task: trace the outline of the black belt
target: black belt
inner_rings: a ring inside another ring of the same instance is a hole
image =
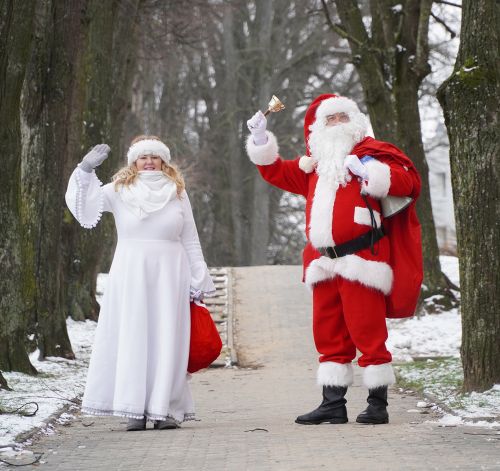
[[[327,256],[333,259],[342,257],[346,255],[353,254],[361,250],[371,247],[383,237],[386,235],[382,226],[370,230],[369,232],[368,232],[345,243],[334,246],[316,248],[323,256]]]

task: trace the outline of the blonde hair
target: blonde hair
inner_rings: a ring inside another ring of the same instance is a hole
[[[129,185],[133,184],[138,175],[138,171],[135,162],[130,165],[123,167],[113,175],[112,180],[115,185],[115,191],[117,191],[119,185],[129,186]],[[177,190],[176,192],[178,197],[180,197],[185,188],[185,183],[182,175],[179,169],[174,165],[166,164],[162,159],[161,170],[166,177],[170,179],[176,184]],[[130,145],[132,145],[142,140],[149,139],[161,141],[157,136],[149,135],[139,135],[133,139]]]

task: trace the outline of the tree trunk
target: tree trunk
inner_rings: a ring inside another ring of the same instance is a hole
[[[422,229],[423,261],[424,270],[423,291],[423,297],[433,297],[433,302],[436,308],[448,310],[456,304],[456,299],[449,289],[447,278],[442,274],[439,258],[439,251],[432,209],[429,182],[429,171],[422,140],[421,123],[418,100],[419,90],[423,79],[430,73],[431,69],[427,61],[428,57],[428,26],[432,0],[409,0],[405,6],[405,14],[401,24],[400,50],[396,50],[393,92],[396,112],[397,126],[397,132],[395,141],[412,159],[420,175],[422,184],[421,193],[416,206]]]
[[[251,37],[255,45],[255,60],[253,64],[254,76],[254,89],[258,98],[258,102],[265,112],[267,105],[272,94],[270,78],[272,71],[273,62],[272,49],[272,28],[276,6],[274,1],[266,0],[260,0],[257,4],[255,26],[256,30]],[[271,187],[255,171],[253,185],[253,195],[251,211],[251,238],[249,242],[250,265],[266,265],[268,260],[268,247],[270,239],[271,221],[270,203]]]
[[[68,147],[75,77],[72,66],[81,49],[80,38],[80,28],[82,21],[83,0],[73,0],[65,3],[47,1],[38,3],[36,28],[34,32],[35,42],[27,74],[23,95],[23,160],[22,181],[23,203],[22,214],[24,227],[28,229],[25,233],[23,264],[27,276],[32,275],[34,288],[31,303],[31,320],[41,358],[48,356],[74,358],[66,327],[66,308],[61,303],[61,278],[62,254],[60,248],[63,214],[63,206],[65,186],[64,169],[69,150]]]
[[[134,67],[133,56],[137,34],[136,19],[140,0],[124,3],[116,2],[112,0],[101,1],[94,0],[89,3],[86,13],[89,30],[87,36],[88,41],[85,53],[81,80],[84,87],[82,120],[83,128],[81,139],[80,154],[73,163],[73,167],[91,147],[99,143],[109,143],[112,148],[110,156],[97,171],[101,181],[107,182],[119,166],[125,165],[122,155],[120,144],[121,129],[124,117],[119,114],[127,104],[126,93],[130,84],[130,67]],[[96,282],[98,273],[103,269],[103,258],[107,261],[104,271],[109,267],[109,257],[104,255],[112,253],[115,236],[114,226],[110,217],[105,215],[97,227],[91,231],[84,231],[74,219],[68,217],[65,229],[65,250],[68,255],[66,270],[68,283],[65,302],[69,314],[73,319],[81,320],[86,318],[97,320],[99,312],[99,306],[96,299]]]
[[[7,390],[11,390],[7,382],[2,374],[1,370],[0,372],[0,390],[2,389]]]
[[[345,34],[337,29],[333,30],[348,40],[351,51],[352,61],[360,77],[366,104],[371,123],[375,134],[379,139],[389,141],[394,139],[397,122],[393,99],[391,95],[391,86],[388,79],[383,58],[377,46],[384,41],[381,19],[378,15],[378,9],[372,7],[373,29],[373,39],[369,37],[364,25],[362,15],[357,0],[336,1],[337,9]],[[332,22],[330,27],[335,28]]]
[[[462,6],[462,23],[460,47],[453,73],[439,89],[438,97],[444,112],[450,143],[450,154],[460,268],[462,327],[462,340],[461,353],[464,372],[464,391],[484,391],[500,381],[500,318],[498,311],[500,300],[500,202],[500,160],[499,120],[500,98],[499,43],[500,6],[499,2],[464,0]]]
[[[22,203],[20,199],[21,137],[19,110],[21,91],[32,42],[31,33],[34,18],[35,0],[19,2],[12,0],[0,1],[0,81],[2,85],[0,91],[0,137],[2,161],[2,169],[0,175],[0,261],[2,269],[0,276],[0,369],[7,371],[14,370],[33,374],[37,372],[29,361],[25,346],[25,337],[27,316],[24,295],[33,289],[31,281],[23,278],[21,268],[21,244],[22,230],[20,222],[20,210]]]
[[[218,127],[225,137],[225,144],[222,155],[228,156],[227,160],[219,160],[217,166],[223,170],[223,175],[227,175],[227,169],[229,173],[229,180],[228,191],[219,192],[218,197],[220,209],[219,214],[225,214],[225,221],[218,218],[215,241],[225,240],[231,247],[231,256],[235,265],[246,265],[243,239],[245,235],[245,223],[247,218],[242,211],[244,198],[242,176],[242,161],[238,136],[238,120],[237,116],[238,104],[238,70],[240,59],[235,38],[237,34],[239,21],[234,19],[234,5],[228,1],[224,8],[223,25],[223,36],[224,54],[226,62],[224,81],[224,91],[225,99],[221,100],[222,116],[222,126]],[[233,232],[230,237],[220,232],[229,229]]]
[[[360,76],[370,120],[377,138],[394,143],[410,156],[420,174],[422,181],[422,191],[417,203],[417,211],[422,228],[422,235],[424,270],[424,288],[421,293],[425,297],[432,297],[437,309],[448,309],[457,303],[449,287],[447,279],[441,271],[437,238],[432,211],[428,175],[428,169],[422,140],[418,102],[418,93],[422,81],[430,71],[428,63],[428,24],[432,0],[407,0],[401,13],[395,8],[396,0],[370,1],[370,9],[372,17],[371,36],[367,32],[357,0],[340,1],[336,0],[337,11],[341,20],[341,27],[330,22],[331,27],[335,32],[348,40],[352,52],[353,62]],[[325,14],[330,19],[325,0],[324,5]]]

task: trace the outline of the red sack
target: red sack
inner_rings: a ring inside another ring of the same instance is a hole
[[[390,264],[394,275],[394,279],[392,291],[386,298],[387,313],[386,318],[401,318],[413,316],[419,298],[423,276],[423,269],[421,231],[420,224],[417,217],[415,205],[421,189],[421,182],[420,177],[412,161],[399,149],[394,145],[367,137],[353,148],[353,153],[359,156],[370,155],[385,163],[395,163],[406,166],[413,181],[413,190],[411,196],[414,200],[407,208],[391,217],[384,220],[384,228],[389,238],[391,254]]]
[[[222,342],[215,324],[208,310],[204,304],[198,304],[195,302],[190,302],[191,327],[190,344],[188,367],[187,369],[189,373],[193,373],[199,370],[207,367],[218,358],[222,348]]]

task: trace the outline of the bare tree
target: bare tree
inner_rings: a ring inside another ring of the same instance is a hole
[[[21,90],[32,42],[31,32],[34,18],[35,0],[19,2],[12,0],[5,0],[0,3],[0,80],[2,84],[0,95],[0,138],[3,169],[0,173],[0,259],[1,266],[0,281],[0,369],[7,371],[15,370],[33,374],[37,372],[29,361],[25,345],[25,338],[27,315],[23,294],[31,288],[25,284],[22,271],[21,258],[22,251],[20,242],[22,235],[20,220],[20,213],[22,205],[20,198],[21,141],[20,118],[19,114]]]
[[[499,115],[500,99],[499,41],[500,7],[499,2],[464,0],[463,6],[460,48],[453,72],[440,88],[438,96],[445,113],[445,119],[450,142],[450,153],[457,231],[457,241],[460,266],[462,327],[462,342],[461,353],[464,372],[464,391],[483,391],[500,382],[500,317],[497,310],[500,300],[500,225],[500,187],[499,183],[500,167]]]
[[[85,0],[75,0],[64,2],[45,0],[37,3],[33,50],[27,71],[22,100],[23,146],[22,172],[21,176],[23,205],[22,214],[24,233],[22,260],[26,279],[30,281],[31,290],[26,297],[30,313],[30,330],[34,335],[42,359],[47,356],[74,357],[66,327],[66,309],[62,303],[61,280],[62,255],[61,246],[64,192],[64,168],[69,151],[71,120],[77,83],[74,65],[82,47],[81,26]]]
[[[430,72],[428,34],[429,22],[432,12],[432,0],[408,0],[404,1],[388,0],[367,2],[365,15],[362,7],[357,0],[335,0],[336,10],[340,19],[340,25],[333,21],[327,0],[320,0],[331,31],[347,40],[352,52],[352,60],[360,77],[371,122],[377,138],[394,143],[403,149],[413,160],[422,178],[422,191],[416,207],[422,227],[424,270],[423,296],[428,297],[433,296],[434,303],[446,309],[456,302],[448,279],[441,271],[436,233],[432,212],[428,176],[428,169],[422,140],[418,100],[421,83]],[[363,22],[364,16],[370,20],[370,29]]]
[[[235,265],[260,264],[285,260],[297,262],[299,254],[299,239],[292,248],[279,246],[286,241],[278,234],[284,230],[286,206],[280,205],[281,193],[264,184],[245,154],[246,121],[258,108],[265,109],[272,94],[277,93],[286,104],[286,112],[271,118],[271,126],[278,136],[283,154],[294,157],[303,151],[302,122],[304,109],[316,94],[331,90],[331,82],[335,80],[340,90],[360,93],[359,81],[353,79],[352,67],[348,65],[349,51],[325,39],[326,27],[322,16],[309,14],[314,3],[282,0],[246,2],[239,0],[223,2],[194,1],[190,13],[190,28],[183,29],[184,35],[174,34],[166,16],[160,23],[165,31],[163,39],[156,42],[162,53],[149,43],[144,57],[155,58],[155,62],[144,60],[137,83],[148,84],[149,88],[136,88],[134,94],[137,105],[131,124],[162,134],[173,149],[174,157],[189,165],[187,170],[188,190],[195,201],[194,209],[209,263]],[[178,11],[178,25],[182,23],[182,11]],[[154,16],[158,22],[162,17],[158,10]]]
[[[88,27],[87,40],[79,80],[84,85],[81,92],[79,150],[67,161],[67,174],[94,144],[108,142],[112,148],[111,156],[99,169],[99,175],[102,181],[108,181],[121,162],[123,144],[121,138],[125,112],[131,87],[131,72],[135,66],[134,58],[137,34],[137,15],[142,0],[124,2],[89,0],[85,11]],[[110,218],[105,216],[101,224],[91,232],[83,231],[70,215],[65,219],[64,236],[64,244],[67,264],[65,268],[65,304],[69,315],[76,319],[97,319],[99,307],[95,297],[97,273],[107,270],[110,258],[105,256],[113,251],[114,230]]]

